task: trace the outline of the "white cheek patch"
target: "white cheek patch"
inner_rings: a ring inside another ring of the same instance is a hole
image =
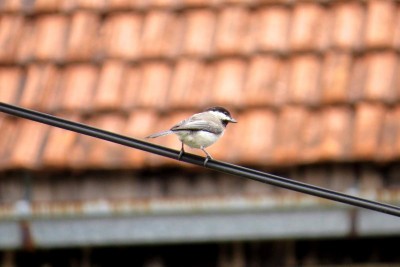
[[[223,113],[215,111],[211,111],[212,114],[221,120],[228,121],[232,120],[231,119],[231,118]]]

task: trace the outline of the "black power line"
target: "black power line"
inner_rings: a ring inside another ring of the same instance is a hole
[[[400,207],[361,198],[334,191],[289,179],[279,176],[223,162],[210,159],[207,164],[207,168],[221,172],[255,180],[261,182],[308,194],[332,200],[388,214],[400,217]],[[0,111],[16,116],[46,124],[83,134],[126,146],[138,149],[163,156],[174,159],[178,159],[179,151],[157,145],[103,130],[83,124],[70,121],[58,117],[43,113],[0,102]],[[182,161],[200,166],[203,166],[204,158],[196,155],[185,153],[181,158]]]

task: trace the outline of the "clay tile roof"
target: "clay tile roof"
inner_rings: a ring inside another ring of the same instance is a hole
[[[0,17],[0,58],[1,62],[6,62],[11,63],[15,59],[19,42],[21,41],[21,33],[23,28],[24,22],[24,17],[20,15],[9,15],[5,15]]]
[[[41,163],[42,153],[44,145],[46,144],[47,134],[50,128],[49,126],[39,125],[37,123],[27,120],[19,120],[17,126],[18,130],[13,134],[16,134],[12,147],[10,148],[9,155],[6,166],[9,168],[13,168],[34,169],[38,168]]]
[[[6,169],[10,166],[8,160],[10,156],[11,150],[16,138],[17,124],[15,121],[8,118],[1,118],[0,121],[0,125],[2,134],[0,136],[0,145],[2,149],[0,151],[0,164],[1,168]]]
[[[16,104],[19,90],[22,82],[21,83],[22,70],[16,67],[1,67],[0,65],[0,101],[13,104]]]
[[[141,45],[140,35],[142,27],[143,19],[141,15],[128,13],[118,13],[108,16],[102,29],[103,35],[102,45],[106,56],[113,58],[120,58],[130,60],[138,59],[140,53]],[[93,29],[93,34],[95,35],[99,33]],[[96,21],[98,25],[99,18],[96,15]]]
[[[323,62],[321,68],[320,84],[321,88],[321,102],[325,104],[346,103],[349,99],[349,89],[350,85],[351,69],[353,61],[352,55],[347,52],[328,52],[324,57]]]
[[[49,132],[47,141],[43,151],[42,163],[44,167],[57,168],[64,169],[62,168],[71,167],[67,163],[69,160],[70,155],[69,153],[73,147],[78,137],[78,134],[70,131],[66,131],[62,129],[53,127]],[[77,121],[77,116],[66,116],[60,115],[62,118]]]
[[[326,20],[330,18],[326,12],[323,6],[318,3],[304,2],[305,3],[299,2],[294,8],[291,22],[290,35],[289,34],[290,41],[289,41],[291,49],[296,51],[316,49],[320,49],[324,45],[323,43],[325,36],[328,32],[326,26],[327,22]]]
[[[322,114],[321,125],[322,123],[322,135],[320,149],[320,158],[330,160],[334,160],[339,158],[345,160],[349,159],[352,151],[352,145],[353,119],[354,115],[351,109],[347,107],[331,107],[324,110]]]
[[[124,80],[125,65],[119,61],[106,61],[99,73],[100,77],[98,84],[97,89],[93,99],[93,105],[100,110],[108,109],[110,110],[114,110],[118,109],[121,102],[122,90],[122,84]]]
[[[307,54],[294,57],[291,61],[290,65],[291,72],[289,80],[290,86],[290,102],[298,104],[298,103],[311,104],[309,105],[316,104],[320,101],[320,85],[319,81],[321,66],[320,58],[315,55],[311,54]]]
[[[372,48],[380,48],[389,47],[393,43],[394,29],[395,29],[396,3],[393,1],[369,1],[367,5],[367,19],[365,35],[365,42],[367,47]]]
[[[380,148],[376,156],[376,158],[380,160],[385,161],[389,160],[390,158],[399,157],[400,153],[400,108],[396,107],[385,114],[384,123],[382,130],[382,132],[379,143]]]
[[[280,70],[283,66],[283,62],[276,56],[260,55],[252,58],[248,65],[247,69],[245,82],[244,87],[245,94],[242,94],[242,98],[243,104],[247,106],[256,105],[274,105],[275,103],[276,94],[277,94],[275,89],[281,81],[279,79],[279,74]]]
[[[204,9],[194,9],[187,12],[186,11],[184,20],[185,26],[182,47],[182,53],[187,55],[196,56],[204,56],[202,57],[210,56],[212,49],[212,45],[214,37],[215,28],[216,22],[216,14],[212,10]]]
[[[236,106],[240,105],[240,101],[242,97],[242,88],[244,83],[246,63],[240,59],[228,59],[219,61],[215,66],[213,87],[211,89],[212,93],[211,98],[212,102],[222,106]]]
[[[251,40],[251,34],[250,11],[244,7],[236,6],[228,7],[221,10],[218,15],[215,36],[215,53],[223,55],[235,54],[248,52],[252,50],[253,44],[250,40]]]
[[[365,84],[364,95],[366,99],[385,102],[390,103],[397,101],[399,96],[395,89],[398,84],[396,80],[398,76],[398,72],[397,67],[399,62],[398,58],[396,54],[392,52],[382,52],[380,53],[372,53],[368,55],[366,65],[367,63],[367,72]]]
[[[60,90],[63,96],[60,105],[63,110],[74,112],[87,112],[94,108],[93,101],[95,90],[98,83],[99,71],[95,65],[82,63],[83,64],[72,64],[65,68],[62,75],[61,80]]]
[[[253,165],[281,166],[327,162],[377,161],[390,162],[399,158],[399,91],[400,5],[395,0],[339,1],[175,0],[132,1],[128,0],[23,1],[19,0],[4,0],[0,5],[0,101],[39,110],[126,134],[140,139],[153,132],[163,130],[192,114],[214,105],[225,105],[238,120],[238,124],[228,126],[225,136],[209,150],[215,158]],[[174,161],[101,141],[0,114],[0,144],[6,144],[0,152],[0,169],[26,168],[87,169],[93,168],[126,169],[180,164]],[[150,141],[180,150],[180,143],[174,135]],[[187,150],[202,155],[201,150]]]
[[[100,32],[100,14],[84,10],[82,11],[78,11],[72,14],[69,28],[69,32],[66,43],[66,54],[65,56],[68,61],[88,61],[93,60],[100,56],[100,45],[98,40],[98,36]],[[114,36],[105,36],[110,40]]]
[[[181,59],[175,66],[167,99],[168,105],[172,108],[189,108],[198,105],[203,106],[204,101],[209,98],[208,89],[206,88],[210,85],[204,84],[210,82],[211,75],[210,66],[199,60],[193,59]]]
[[[147,13],[144,18],[140,42],[140,52],[142,57],[149,58],[155,58],[163,56],[172,56],[178,52],[182,33],[182,20],[177,18],[172,12],[161,10],[152,10]]]
[[[350,50],[355,49],[360,49],[362,42],[363,27],[366,27],[363,23],[365,14],[363,4],[358,1],[337,1],[332,7],[333,24],[332,35],[332,46],[342,49]]]
[[[120,167],[121,158],[122,154],[122,147],[108,142],[105,142],[92,138],[88,141],[89,143],[88,149],[85,152],[86,162],[90,168],[113,168]],[[124,117],[119,114],[109,114],[101,116],[97,116],[92,120],[85,122],[91,125],[108,131],[115,132],[122,132],[124,128],[126,120]]]
[[[376,152],[379,148],[379,143],[384,121],[384,116],[386,111],[384,107],[380,104],[370,104],[365,103],[358,106],[355,111],[353,139],[353,152],[356,157],[362,159],[366,159],[373,158]]]
[[[170,65],[164,62],[160,61],[156,61],[154,62],[148,62],[142,66],[140,87],[137,91],[137,105],[142,107],[155,108],[164,108],[164,106],[169,104],[165,100],[167,96],[168,90],[170,84],[172,69]],[[154,88],[158,88],[155,94],[154,92]]]
[[[68,25],[68,19],[66,16],[57,14],[53,15],[53,14],[39,16],[33,23],[35,25],[33,30],[34,34],[33,43],[34,41],[33,56],[35,60],[42,61],[60,61],[64,58],[66,44],[66,40]]]
[[[61,91],[58,89],[60,84],[60,74],[59,70],[55,65],[51,64],[37,64],[27,66],[27,72],[25,76],[25,82],[22,90],[20,94],[19,102],[18,103],[19,105],[43,111],[52,111],[60,109],[61,97]]]
[[[257,14],[257,18],[260,22],[257,28],[256,26],[257,32],[255,38],[257,38],[257,49],[261,51],[287,52],[288,46],[289,27],[290,17],[290,9],[285,6],[280,6],[276,6],[266,7],[260,8]]]

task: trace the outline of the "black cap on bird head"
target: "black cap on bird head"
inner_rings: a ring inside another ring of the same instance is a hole
[[[234,119],[232,117],[230,113],[227,109],[224,108],[219,106],[214,106],[216,107],[212,107],[205,110],[206,111],[218,112],[224,115],[226,115],[221,118],[222,122],[223,120],[224,125],[227,125],[230,121],[231,123],[235,123],[238,122]]]

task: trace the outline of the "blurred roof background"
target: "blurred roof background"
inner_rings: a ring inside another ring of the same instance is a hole
[[[393,0],[346,1],[232,0],[60,0],[1,0],[0,5],[0,101],[33,109],[140,139],[151,133],[166,129],[190,115],[211,106],[220,105],[231,111],[239,124],[229,125],[224,137],[208,150],[216,159],[276,172],[298,180],[386,202],[400,202],[400,2]],[[178,162],[33,122],[0,114],[0,218],[13,221],[23,218],[37,218],[27,224],[0,224],[0,233],[10,234],[0,244],[3,248],[16,248],[34,245],[40,247],[64,247],[80,245],[131,244],[279,238],[341,237],[353,234],[387,236],[400,232],[400,223],[385,217],[386,226],[380,225],[382,218],[374,213],[349,214],[347,210],[322,200],[257,183],[200,170]],[[180,143],[174,135],[153,140],[158,144],[180,150]],[[52,217],[76,220],[76,225],[67,220],[54,228]],[[262,223],[253,225],[253,221],[263,221],[280,227],[266,229]],[[237,224],[226,230],[225,224],[238,219],[246,226]],[[24,232],[30,232],[21,242],[20,231]],[[120,226],[110,230],[107,225],[115,223]],[[92,216],[105,219],[94,223]],[[116,215],[124,215],[117,220],[109,219]],[[187,150],[202,155],[201,151]]]
[[[225,137],[210,150],[216,158],[233,162],[260,165],[279,166],[331,161],[337,162],[366,160],[388,162],[399,158],[400,152],[399,68],[400,24],[399,6],[396,1],[197,1],[22,1],[6,0],[1,3],[0,32],[0,97],[1,101],[58,115],[138,138],[167,127],[193,113],[214,105],[225,105],[238,119],[240,123],[229,128]],[[162,158],[102,144],[74,134],[1,116],[1,169],[84,168],[140,168],[145,164],[160,165],[166,163]],[[167,138],[156,142],[179,149],[177,138]]]

